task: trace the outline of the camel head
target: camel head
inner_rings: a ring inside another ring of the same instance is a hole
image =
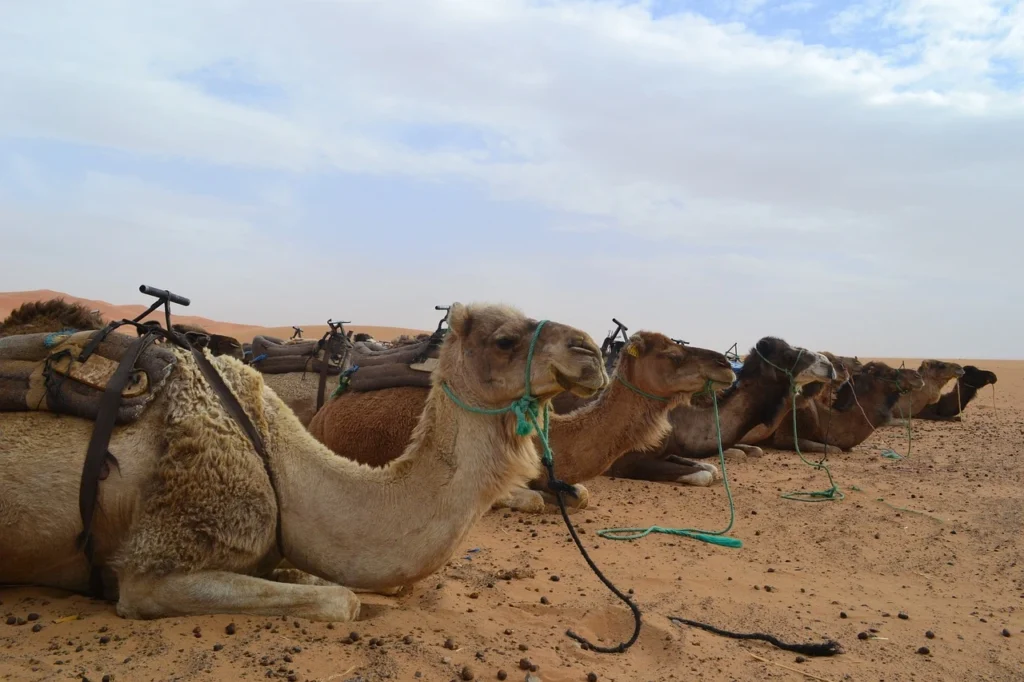
[[[820,353],[829,360],[835,371],[835,377],[831,382],[833,388],[837,389],[850,380],[852,374],[856,367],[851,368],[847,363],[848,358],[842,358],[831,353],[827,352]],[[854,359],[849,359],[855,361],[859,367],[860,363]]]
[[[981,388],[987,385],[994,384],[998,381],[996,374],[990,371],[982,370],[972,365],[967,365],[963,367],[963,380],[965,384],[974,388]]]
[[[711,350],[678,344],[668,337],[656,332],[640,331],[631,336],[628,343],[619,354],[616,372],[623,378],[642,391],[656,396],[672,398],[680,394],[693,394],[705,388],[707,382],[727,386],[735,381],[736,377],[726,357],[721,353]]]
[[[799,347],[792,346],[783,340],[775,337],[763,337],[754,347],[745,359],[743,369],[740,370],[740,379],[753,374],[764,376],[773,380],[785,379],[788,370],[795,385],[800,388],[807,384],[834,380],[836,372],[828,358],[821,354]]]
[[[907,368],[899,369],[893,368],[882,362],[875,361],[864,364],[861,374],[876,380],[884,382],[888,389],[901,394],[920,389],[924,387],[924,380],[919,372]]]
[[[964,370],[959,364],[932,359],[923,361],[918,369],[918,373],[927,380],[932,378],[938,385],[943,385],[951,379],[957,378],[964,375]]]
[[[61,331],[67,329],[73,329],[78,331],[97,330],[103,328],[105,323],[100,314],[79,303],[70,303],[60,297],[43,301],[26,302],[15,309],[0,323],[0,337],[26,334]]]
[[[527,390],[526,381],[527,359],[539,322],[510,307],[501,305],[454,303],[448,315],[449,330],[441,347],[438,367],[433,374],[435,382],[445,381],[456,395],[473,405],[484,408],[501,408],[522,397]],[[535,342],[530,370],[530,393],[537,398],[549,399],[565,390],[583,397],[590,397],[605,387],[608,381],[599,348],[587,332],[550,320],[542,326]]]

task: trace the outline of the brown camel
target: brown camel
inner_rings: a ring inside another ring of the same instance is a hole
[[[703,389],[709,381],[726,385],[736,379],[724,355],[713,351],[677,344],[662,334],[643,331],[633,335],[614,370],[612,383],[596,398],[572,413],[552,415],[550,430],[556,477],[574,485],[598,476],[624,452],[655,447],[671,428],[665,416],[673,406],[688,403],[691,394]],[[372,466],[381,466],[401,455],[408,443],[428,393],[420,387],[398,387],[369,392],[346,392],[326,404],[309,425],[310,432],[334,451]],[[532,490],[517,490],[514,496],[499,501],[499,505],[526,511],[540,511],[553,499],[546,491],[545,474],[529,483]],[[585,506],[589,496],[583,486],[577,485],[577,506]]]
[[[118,614],[129,619],[226,613],[347,621],[359,616],[360,600],[349,588],[383,591],[415,583],[445,565],[475,522],[499,497],[538,474],[539,460],[533,437],[519,435],[514,413],[478,414],[459,406],[445,389],[469,406],[495,411],[523,398],[528,386],[542,408],[563,389],[593,395],[608,383],[598,347],[585,332],[552,321],[542,325],[505,306],[454,304],[431,391],[404,455],[384,468],[371,468],[338,456],[314,439],[253,369],[230,357],[212,358],[212,363],[245,408],[266,446],[267,469],[242,431],[216,399],[191,354],[173,347],[174,364],[161,392],[135,422],[115,428],[109,447],[120,467],[102,482],[94,527],[97,560],[112,568],[116,583]],[[77,499],[84,454],[94,425],[87,419],[36,411],[0,414],[0,501],[0,583],[41,585],[85,592],[91,568],[74,546],[81,527]],[[274,573],[283,556],[299,570]],[[526,360],[532,337],[537,339],[531,365]],[[279,527],[281,547],[274,541]]]
[[[798,445],[801,452],[832,454],[850,450],[868,438],[878,426],[886,424],[898,400],[909,391],[918,390],[925,384],[919,372],[908,369],[894,369],[882,363],[868,363],[852,375],[851,380],[838,389],[833,402],[814,400],[798,400],[796,433],[794,433],[792,412],[782,421],[770,438],[760,444],[784,450],[796,450]]]
[[[907,419],[917,416],[927,406],[938,402],[943,387],[952,379],[963,376],[964,372],[963,368],[958,364],[931,359],[923,361],[917,371],[924,381],[924,386],[911,391],[900,398],[893,411],[893,416],[890,420],[890,424],[897,423],[905,424]]]
[[[979,390],[988,385],[994,385],[997,381],[997,377],[993,372],[980,369],[972,365],[963,366],[964,374],[957,379],[957,387],[942,395],[937,402],[926,406],[919,414],[913,414],[914,418],[933,420],[943,420],[958,421],[962,410],[969,402],[975,398]]]
[[[25,302],[9,314],[0,324],[0,338],[15,335],[72,330],[82,331],[101,329],[106,323],[97,311],[92,311],[80,303],[70,303],[59,297],[42,301]]]
[[[776,337],[763,337],[751,350],[738,374],[738,381],[718,395],[722,448],[732,454],[762,455],[760,448],[741,445],[739,440],[759,424],[772,430],[782,419],[790,399],[791,381],[800,390],[809,383],[831,380],[836,373],[828,359],[822,355],[799,347],[794,347]],[[718,456],[718,439],[710,397],[702,396],[692,404],[675,407],[669,414],[673,429],[657,448],[648,452],[629,452],[621,458],[605,472],[605,476],[663,482],[677,481],[682,476],[703,475],[708,486],[718,475],[717,467],[709,463],[697,462],[692,459]],[[560,398],[556,404],[569,402]]]

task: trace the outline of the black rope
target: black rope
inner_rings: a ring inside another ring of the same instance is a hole
[[[567,512],[563,497],[563,493],[567,490],[575,496],[575,491],[571,486],[555,477],[553,467],[553,461],[546,461],[545,465],[548,473],[548,487],[555,493],[563,520],[572,538],[584,559],[597,577],[617,597],[629,606],[634,618],[634,631],[628,641],[619,643],[616,647],[605,647],[594,644],[570,629],[566,631],[566,635],[580,643],[584,650],[589,650],[601,653],[620,653],[625,651],[637,641],[642,625],[642,615],[637,605],[627,595],[622,592],[609,580],[603,574],[590,557],[579,538]]]
[[[720,629],[704,623],[674,616],[668,616],[670,621],[695,627],[723,636],[735,639],[765,641],[781,649],[808,656],[817,657],[832,656],[843,653],[841,645],[832,639],[822,643],[788,644],[771,635],[762,633],[737,633]]]

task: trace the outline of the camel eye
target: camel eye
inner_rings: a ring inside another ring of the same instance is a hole
[[[497,340],[496,344],[499,349],[506,351],[510,350],[516,345],[516,340],[512,338],[508,337],[502,337]]]

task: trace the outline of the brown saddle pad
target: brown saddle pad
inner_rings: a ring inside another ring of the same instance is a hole
[[[286,341],[272,337],[256,336],[252,342],[253,367],[263,373],[274,374],[297,372],[307,372],[320,373],[323,351],[317,351],[318,340],[300,339]],[[343,369],[336,364],[328,362],[327,374],[335,377]]]
[[[420,342],[396,348],[379,351],[370,350],[363,342],[354,344],[351,355],[351,364],[359,368],[351,374],[348,384],[349,389],[360,392],[376,391],[388,388],[412,386],[430,387],[432,370],[436,366],[440,348],[440,339],[427,339]]]
[[[0,411],[47,411],[72,415],[92,420],[96,418],[103,393],[125,352],[136,337],[111,332],[84,363],[78,357],[97,331],[78,332],[30,334],[0,338]],[[116,417],[116,424],[129,423],[137,419],[146,407],[157,395],[176,362],[174,354],[162,345],[150,345],[141,354],[122,394],[122,401]]]

